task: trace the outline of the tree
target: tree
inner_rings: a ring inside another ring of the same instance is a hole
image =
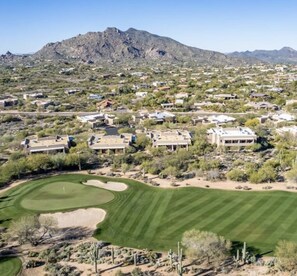
[[[176,167],[172,166],[168,166],[170,167],[166,167],[160,174],[165,178],[166,177],[176,177],[179,173]]]
[[[293,183],[297,183],[297,168],[296,164],[293,168],[286,173],[286,176],[289,181]]]
[[[139,134],[138,136],[137,134],[136,144],[139,149],[144,150],[150,143],[150,139],[144,134]]]
[[[57,221],[51,217],[42,217],[40,218],[36,215],[31,216],[27,215],[29,216],[24,216],[12,223],[9,232],[9,237],[17,237],[20,244],[24,244],[29,243],[33,246],[37,245],[44,241],[46,237],[50,237],[56,231]]]
[[[27,159],[28,163],[28,167],[33,171],[38,171],[36,172],[45,171],[51,168],[52,166],[51,159],[50,161],[50,156],[46,154],[31,154]]]
[[[186,249],[186,254],[191,258],[195,260],[202,259],[207,259],[208,263],[216,261],[218,264],[227,258],[229,254],[231,247],[231,242],[223,237],[211,232],[197,230],[196,228],[191,230],[187,231],[183,234],[182,240],[182,244]]]
[[[245,122],[245,126],[247,127],[254,128],[260,124],[259,119],[257,118],[252,118],[254,119],[249,119]]]
[[[121,166],[121,170],[125,176],[126,172],[128,172],[130,168],[129,164],[125,163],[122,163]]]
[[[275,255],[277,258],[277,265],[281,271],[297,271],[297,243],[295,242],[282,240],[278,242],[277,247],[276,245]]]
[[[231,170],[226,174],[227,178],[233,181],[239,181],[241,182],[246,181],[246,175],[243,170],[242,170],[235,168]]]

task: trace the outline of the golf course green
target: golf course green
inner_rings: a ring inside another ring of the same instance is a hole
[[[257,248],[261,252],[272,251],[277,243],[281,239],[297,241],[297,194],[288,192],[274,191],[253,192],[213,190],[189,187],[176,189],[163,189],[149,186],[133,180],[108,178],[88,175],[67,174],[31,181],[10,190],[0,197],[0,209],[1,225],[8,226],[10,222],[25,214],[32,213],[39,213],[49,211],[60,211],[85,207],[100,207],[107,211],[107,215],[104,221],[98,225],[95,237],[118,245],[163,250],[173,248],[180,239],[184,231],[194,228],[215,232],[233,241],[247,242],[249,246]],[[128,185],[130,189],[120,192],[109,191],[80,184],[89,179],[98,179],[105,182],[110,181],[122,181]]]
[[[22,198],[21,202],[21,206],[26,209],[34,210],[39,211],[54,211],[64,209],[79,208],[94,205],[102,204],[112,200],[115,196],[110,191],[71,182],[58,182],[60,181],[49,184],[51,185],[40,185],[35,189]]]
[[[7,258],[0,258],[0,275],[3,276],[14,276],[18,275],[22,265],[22,263],[20,259],[16,257],[11,257]]]

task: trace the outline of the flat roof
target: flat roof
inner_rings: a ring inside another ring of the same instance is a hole
[[[188,131],[184,130],[173,130],[171,131],[154,131],[150,132],[153,142],[154,143],[160,145],[187,145],[191,144],[191,135]]]
[[[34,151],[34,149],[38,150],[42,150],[42,149],[46,150],[52,148],[52,150],[55,149],[59,149],[68,148],[68,145],[69,139],[68,135],[64,135],[62,136],[52,137],[48,137],[33,139],[29,139],[29,143],[28,144],[30,151]]]
[[[222,137],[231,137],[236,136],[245,137],[249,137],[251,136],[256,137],[256,134],[250,128],[246,127],[240,127],[236,128],[213,128],[208,130],[207,132],[210,134],[214,133]]]
[[[92,136],[89,140],[89,146],[94,149],[113,149],[124,148],[128,147],[132,139],[133,134],[128,133],[127,134],[115,135],[101,135],[96,134]]]

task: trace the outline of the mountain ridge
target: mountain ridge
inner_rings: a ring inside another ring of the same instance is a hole
[[[260,60],[264,62],[275,64],[279,63],[290,64],[297,64],[297,51],[291,47],[285,46],[278,50],[262,50],[246,51],[242,52],[236,51],[237,52],[228,53],[228,57],[229,56],[237,58],[254,58]]]
[[[187,46],[168,37],[159,36],[148,32],[130,28],[126,31],[122,31],[114,27],[108,27],[104,32],[90,32],[57,42],[47,44],[33,55],[34,58],[45,59],[65,59],[80,60],[94,62],[110,62],[114,63],[132,60],[143,61],[157,61],[180,62],[192,62],[200,64],[220,65],[227,64],[241,64],[245,62],[241,59],[233,58],[218,52],[200,49],[195,47]]]

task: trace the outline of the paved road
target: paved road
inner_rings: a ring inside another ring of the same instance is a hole
[[[15,115],[24,115],[35,116],[39,115],[46,116],[60,116],[64,117],[82,115],[80,116],[87,115],[97,114],[100,112],[77,112],[73,111],[69,112],[30,112],[14,110],[0,110],[0,115],[10,115],[8,114]],[[171,112],[177,115],[190,115],[194,116],[219,115],[223,114],[226,115],[244,115],[248,113],[222,113],[212,112],[198,111],[194,111],[192,112]],[[114,111],[112,112],[103,112],[106,113],[114,113],[119,114],[132,113],[134,112],[128,111],[124,111],[116,112],[118,111]]]

